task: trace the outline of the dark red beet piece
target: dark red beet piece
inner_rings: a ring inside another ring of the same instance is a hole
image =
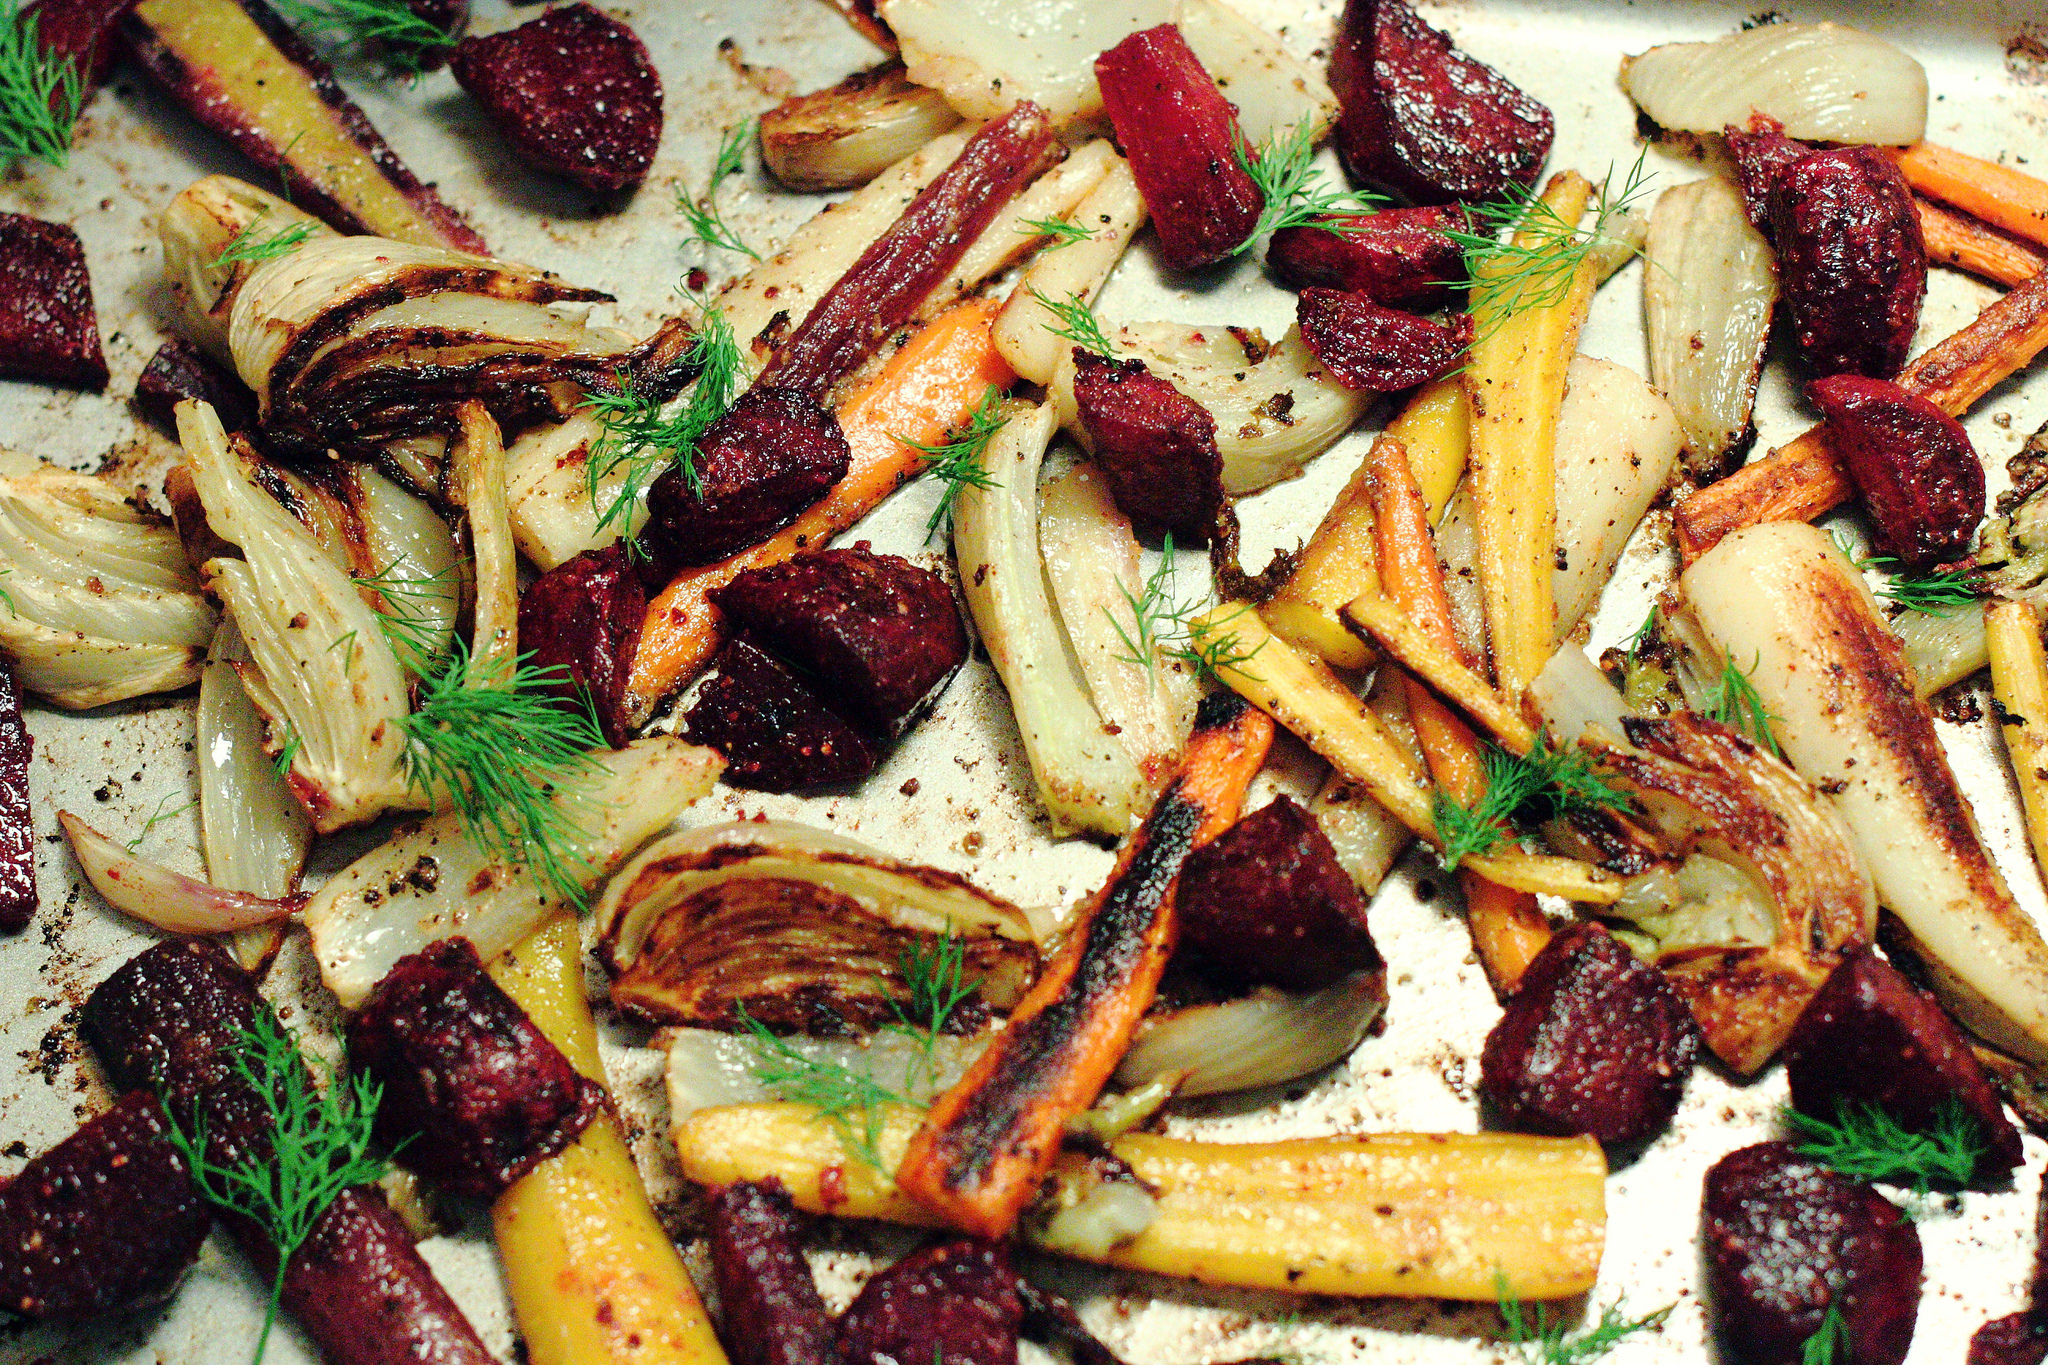
[[[71,57],[77,64],[86,98],[104,81],[115,57],[114,35],[121,17],[134,6],[137,0],[35,0],[22,7],[22,17],[36,20],[39,45],[45,50]]]
[[[970,244],[1025,185],[1066,155],[1044,110],[1027,99],[979,130],[951,165],[918,195],[885,233],[868,247],[777,349],[758,382],[794,388],[822,401],[836,383],[870,356],[882,339],[912,320],[926,296],[944,280]]]
[[[1440,205],[1367,214],[1333,215],[1323,220],[1342,229],[1335,232],[1319,226],[1288,227],[1272,235],[1266,261],[1285,286],[1297,290],[1320,287],[1365,294],[1383,306],[1426,313],[1447,303],[1450,285],[1464,277],[1463,250],[1443,233],[1446,228],[1463,228],[1464,214]]]
[[[1819,377],[1846,373],[1888,379],[1897,375],[1905,362],[1925,294],[1928,265],[1923,234],[1910,188],[1894,160],[1872,147],[1845,147],[1811,152],[1778,168],[1770,189],[1771,237],[1778,253],[1780,279],[1802,361]]]
[[[1197,269],[1227,258],[1252,236],[1264,207],[1264,196],[1237,157],[1246,144],[1233,108],[1174,25],[1166,24],[1132,34],[1098,56],[1093,65],[1107,111],[1153,223],[1166,261],[1178,269]]]
[[[839,1339],[844,1365],[896,1365],[900,1362],[946,1361],[946,1365],[1015,1365],[1023,1310],[1006,1247],[999,1243],[966,1238],[930,1245],[911,1254],[869,1279],[839,1322]]]
[[[175,408],[180,401],[195,400],[211,404],[228,432],[249,431],[256,425],[256,398],[238,376],[185,340],[175,338],[162,344],[139,376],[134,400],[144,416],[169,433],[176,433]]]
[[[30,1318],[83,1318],[166,1295],[195,1256],[211,1224],[210,1210],[191,1183],[186,1163],[170,1139],[161,1103],[152,1091],[137,1090],[32,1162],[0,1189],[0,1308]]]
[[[1448,36],[1425,24],[1403,0],[1348,0],[1328,74],[1341,107],[1335,140],[1346,166],[1355,178],[1386,187],[1416,203],[1476,202],[1499,198],[1511,185],[1532,186],[1550,149],[1555,129],[1550,111],[1490,68],[1456,49]]]
[[[790,669],[742,635],[728,643],[713,663],[714,674],[686,715],[686,734],[691,741],[717,749],[728,759],[724,779],[733,785],[771,791],[793,791],[865,777],[880,760],[875,744],[826,705],[812,689]]]
[[[1965,554],[1986,509],[1985,474],[1965,429],[1933,403],[1886,380],[1840,375],[1808,383],[1807,394],[1824,413],[1828,440],[1863,499],[1878,549],[1911,569],[1925,569]]]
[[[377,1136],[402,1162],[448,1191],[492,1199],[542,1160],[565,1149],[602,1110],[603,1088],[579,1075],[560,1051],[486,972],[469,940],[454,937],[397,961],[347,1028],[351,1063],[384,1086],[376,1121]]]
[[[262,1102],[233,1066],[237,1040],[269,1006],[257,993],[252,978],[214,941],[169,941],[138,954],[94,990],[81,1013],[81,1029],[117,1086],[153,1089],[160,1085],[171,1113],[204,1115],[210,1157],[226,1165],[261,1164],[272,1159],[268,1120]],[[290,1259],[282,1301],[329,1360],[338,1365],[490,1365],[494,1360],[416,1250],[404,1224],[373,1186],[351,1186],[316,1220],[307,1241]],[[275,1252],[265,1231],[235,1215],[223,1219],[266,1282],[276,1272]]]
[[[108,377],[82,244],[69,226],[9,213],[0,213],[0,377],[30,378],[95,390],[103,389]]]
[[[2018,1313],[1987,1321],[1972,1337],[1964,1365],[2041,1365],[2048,1357],[2048,1333],[2044,1333],[2029,1313]]]
[[[835,415],[804,391],[758,385],[743,394],[731,409],[708,429],[698,443],[695,463],[700,493],[677,467],[664,473],[649,490],[649,523],[641,537],[662,567],[715,563],[760,542],[792,522],[846,475],[851,452]]]
[[[609,744],[620,748],[632,737],[625,694],[646,611],[646,590],[625,544],[581,553],[535,580],[520,597],[517,634],[522,650],[531,651],[535,668],[555,670],[544,690],[567,706],[580,707],[587,696]]]
[[[1300,293],[1296,312],[1304,343],[1338,383],[1350,389],[1390,392],[1411,388],[1445,374],[1461,362],[1472,337],[1471,315],[1458,313],[1448,325],[1384,307],[1365,294],[1310,287]]]
[[[524,159],[540,170],[566,177],[592,190],[611,191],[637,186],[645,178],[659,143],[663,116],[662,84],[645,46],[631,29],[591,5],[581,2],[557,7],[517,28],[486,36],[464,38],[449,63],[458,82],[481,106]]]
[[[1076,348],[1075,400],[1096,463],[1105,474],[1118,507],[1143,529],[1171,531],[1184,544],[1206,543],[1225,504],[1214,418],[1204,407],[1136,360],[1117,361]]]
[[[1874,1189],[1800,1156],[1788,1143],[1765,1143],[1741,1149],[1718,1161],[1705,1178],[1703,1234],[1713,1320],[1730,1357],[1747,1365],[1798,1365],[1805,1343],[1819,1330],[1830,1305],[1838,1309],[1848,1330],[1853,1365],[1900,1365],[1911,1343],[1919,1301],[1922,1254],[1917,1230],[1901,1211]]]
[[[1700,1040],[1692,1014],[1664,977],[1598,926],[1580,923],[1559,933],[1531,963],[1483,1048],[1481,1090],[1508,1128],[1547,1134],[1587,1134],[1605,1142],[1634,1142],[1653,1136],[1670,1121],[1697,1058]]]
[[[708,1241],[722,1309],[722,1339],[736,1365],[838,1365],[834,1328],[799,1243],[800,1218],[782,1184],[772,1176],[762,1183],[738,1182],[717,1191],[710,1201]]]
[[[1769,201],[1770,192],[1781,169],[1814,150],[1811,145],[1785,136],[1780,123],[1766,115],[1752,112],[1746,128],[1729,125],[1724,129],[1723,136],[1733,162],[1746,213],[1755,227],[1768,238],[1771,232]]]
[[[1077,1365],[1125,1365],[1119,1357],[1090,1331],[1067,1300],[1019,1275],[1015,1283],[1022,1307],[1021,1333],[1025,1339],[1062,1350]]]
[[[11,662],[0,656],[0,932],[19,933],[31,921],[38,904],[35,859],[35,844],[29,774],[34,742],[21,711],[20,696]]]
[[[900,735],[906,721],[966,662],[968,643],[951,590],[943,577],[897,556],[873,554],[864,541],[853,548],[806,553],[779,564],[748,570],[711,597],[733,623],[789,662],[819,679],[837,708],[885,733]]]
[[[1187,858],[1175,896],[1183,944],[1201,954],[1204,972],[1236,986],[1267,984],[1305,992],[1329,986],[1355,972],[1384,972],[1384,964],[1367,929],[1365,904],[1352,878],[1343,870],[1327,837],[1302,805],[1284,796],[1245,817]]]

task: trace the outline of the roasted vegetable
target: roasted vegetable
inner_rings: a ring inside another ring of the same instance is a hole
[[[1263,986],[1235,999],[1160,1010],[1148,1015],[1118,1067],[1116,1081],[1129,1092],[1142,1092],[1149,1087],[1170,1087],[1176,1099],[1284,1085],[1348,1059],[1386,1010],[1385,969],[1378,967],[1357,972],[1317,991],[1292,993]]]
[[[1556,497],[1555,552],[1552,576],[1556,639],[1563,641],[1594,611],[1635,531],[1676,470],[1685,439],[1676,414],[1659,391],[1622,365],[1580,354],[1567,367],[1567,387],[1558,415],[1553,465]]]
[[[1066,329],[1053,307],[1060,303],[1088,305],[1101,290],[1146,218],[1146,208],[1129,164],[1119,158],[1066,219],[1080,237],[1039,253],[1031,260],[996,319],[995,342],[1001,354],[1019,376],[1039,384],[1050,384],[1072,346],[1059,332]]]
[[[1471,341],[1471,315],[1461,314],[1446,325],[1378,304],[1367,294],[1310,287],[1300,292],[1296,318],[1305,344],[1336,380],[1347,388],[1386,392],[1408,389],[1440,377],[1456,367]]]
[[[1986,510],[1984,469],[1963,426],[1932,403],[1882,379],[1837,375],[1809,383],[1806,393],[1825,416],[1827,437],[1838,461],[1863,498],[1877,549],[1909,570],[1924,570],[1964,555]]]
[[[298,912],[304,901],[298,896],[274,898],[226,889],[181,875],[134,854],[91,828],[71,812],[59,810],[58,819],[83,874],[110,905],[137,920],[175,934],[200,935],[232,933],[278,922]]]
[[[339,235],[317,218],[277,195],[227,175],[208,175],[186,187],[164,208],[157,227],[164,254],[164,277],[176,308],[181,332],[204,353],[233,370],[234,362],[227,339],[230,316],[243,284],[266,261],[310,241]]]
[[[639,186],[652,163],[662,130],[662,85],[645,46],[629,27],[587,3],[558,6],[515,28],[462,40],[448,62],[455,77],[527,163],[595,191],[615,191]]]
[[[537,669],[556,671],[548,689],[566,706],[578,706],[587,695],[610,744],[622,748],[632,733],[624,699],[627,680],[646,614],[646,591],[624,543],[588,551],[542,575],[520,595],[517,638]]]
[[[1782,124],[1764,113],[1751,112],[1745,125],[1728,124],[1721,133],[1731,161],[1744,210],[1756,232],[1763,234],[1767,243],[1771,230],[1770,195],[1782,169],[1816,149],[1811,144],[1786,136]]]
[[[692,742],[717,750],[727,760],[723,776],[732,785],[767,791],[801,791],[860,780],[874,770],[881,757],[880,745],[824,701],[806,679],[744,634],[731,640],[714,660],[710,676],[685,715],[685,732]]]
[[[1206,543],[1225,504],[1216,420],[1204,407],[1138,361],[1108,359],[1076,347],[1073,354],[1073,396],[1086,446],[1108,482],[1119,508],[1137,524],[1152,531],[1168,531],[1189,545]]]
[[[1343,109],[1337,125],[1337,145],[1351,174],[1423,204],[1497,199],[1512,188],[1532,186],[1549,152],[1555,129],[1551,113],[1492,69],[1455,48],[1448,36],[1424,23],[1403,0],[1348,0],[1331,63],[1330,80]]]
[[[34,379],[95,390],[103,389],[108,378],[83,247],[72,227],[11,213],[0,213],[0,377]]]
[[[1853,374],[1888,380],[1904,365],[1926,291],[1927,252],[1909,187],[1891,158],[1871,148],[1845,148],[1811,152],[1777,171],[1769,195],[1773,243],[1777,251],[1781,283],[1802,361],[1817,375]]]
[[[294,200],[341,231],[373,234],[419,245],[482,253],[483,239],[406,168],[340,86],[329,68],[277,14],[258,0],[142,0],[125,17],[120,33],[129,52],[194,118],[225,137],[260,168],[280,174]]]
[[[793,190],[812,191],[850,188],[864,184],[959,122],[960,116],[947,105],[941,93],[909,81],[899,60],[852,74],[830,88],[789,97],[759,118],[759,138],[764,164],[777,181]]]
[[[1266,260],[1282,283],[1295,290],[1318,287],[1364,294],[1385,307],[1424,313],[1442,306],[1464,270],[1463,252],[1441,229],[1464,225],[1464,216],[1454,208],[1428,206],[1367,214],[1333,215],[1314,224],[1284,228],[1272,235]]]
[[[0,932],[15,933],[26,928],[38,905],[29,769],[35,742],[22,716],[20,696],[12,666],[0,660]]]
[[[228,432],[246,432],[257,424],[256,400],[238,376],[209,357],[191,342],[175,338],[162,344],[138,377],[135,404],[154,424],[175,435],[175,406],[187,400],[204,401],[213,407]]]
[[[1016,1359],[1023,1307],[1006,1245],[971,1238],[926,1245],[869,1278],[838,1323],[839,1357],[848,1365],[885,1365],[929,1358],[967,1365],[1007,1365]]]
[[[168,1295],[195,1256],[212,1222],[211,1211],[192,1185],[186,1163],[170,1139],[160,1099],[149,1090],[135,1090],[52,1149],[37,1156],[0,1188],[0,1306],[27,1319],[87,1319]]]
[[[1926,126],[1928,91],[1926,73],[1917,61],[1888,42],[1841,25],[1776,22],[1743,29],[1711,42],[1667,44],[1625,60],[1621,75],[1622,86],[1646,116],[1665,129],[1714,134],[1758,111],[1782,123],[1793,136],[1831,142],[1901,145],[1918,142]]]
[[[709,1251],[719,1292],[724,1344],[737,1365],[839,1365],[833,1324],[797,1239],[799,1216],[780,1182],[772,1178],[758,1184],[739,1180],[716,1191],[709,1202]]]

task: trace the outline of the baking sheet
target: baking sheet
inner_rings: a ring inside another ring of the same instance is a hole
[[[402,157],[472,219],[496,251],[618,294],[617,322],[641,331],[672,305],[671,284],[691,265],[723,278],[736,263],[681,246],[674,191],[701,189],[723,124],[772,105],[780,78],[813,89],[876,59],[873,51],[818,0],[611,5],[649,44],[667,89],[667,125],[653,176],[624,209],[520,169],[445,72],[408,87],[344,67],[344,80]],[[45,904],[29,932],[0,943],[0,1175],[63,1137],[110,1100],[76,1035],[76,1010],[94,984],[149,941],[79,886],[54,820],[61,806],[182,871],[198,872],[189,696],[77,716],[36,708],[33,776]],[[85,114],[70,169],[18,168],[0,182],[0,208],[73,222],[85,243],[113,378],[105,397],[0,383],[0,442],[81,469],[110,457],[148,470],[166,453],[125,403],[143,364],[168,332],[154,214],[198,174],[250,168],[125,68]],[[857,795],[810,800],[721,791],[687,815],[691,824],[760,813],[794,816],[955,871],[1022,902],[1065,907],[1100,880],[1110,855],[1086,842],[1054,842],[1037,808],[1006,705],[987,665],[976,663]],[[1188,1107],[1169,1129],[1228,1140],[1397,1129],[1473,1130],[1478,1051],[1496,1010],[1444,880],[1411,854],[1373,905],[1373,929],[1390,963],[1388,1029],[1330,1075],[1287,1094]],[[1370,1358],[1395,1365],[1499,1359],[1490,1308],[1238,1293],[1048,1261],[1040,1268],[1129,1361],[1163,1365],[1279,1354],[1313,1363]],[[1664,1328],[1619,1347],[1614,1365],[1708,1360],[1694,1239],[1702,1174],[1723,1152],[1768,1136],[1784,1087],[1777,1071],[1746,1087],[1703,1065],[1671,1130],[1611,1177],[1609,1239],[1595,1308],[1623,1297],[1634,1314],[1675,1304]],[[1715,37],[1751,14],[1754,3],[1454,3],[1422,4],[1423,14],[1554,108],[1560,126],[1551,165],[1600,173],[1634,158],[1632,111],[1612,79],[1620,54],[1667,40]],[[1787,6],[1790,18],[1851,21],[1897,40],[1927,64],[1935,96],[1929,138],[2019,164],[2044,143],[2048,76],[2020,40],[2040,9],[2014,3]],[[1979,1322],[2022,1306],[2043,1144],[2032,1136],[2015,1188],[1948,1201],[1920,1223],[1928,1268],[1913,1365],[1957,1360]],[[217,1238],[169,1305],[70,1330],[0,1328],[0,1362],[204,1365],[243,1358],[260,1317],[263,1285]],[[1251,264],[1217,281],[1165,280],[1143,249],[1128,259],[1101,303],[1105,319],[1253,323],[1278,336],[1293,307]],[[1983,826],[2023,904],[2041,913],[2041,881],[2024,853],[2015,798],[1988,720],[1942,727]],[[658,1057],[636,1029],[610,1021],[607,1061],[657,1202],[680,1230],[690,1215],[663,1138]],[[493,1349],[513,1360],[514,1340],[481,1209],[456,1209],[460,1226],[423,1249]],[[1306,534],[1357,461],[1380,412],[1296,480],[1245,503],[1249,559]],[[1608,590],[1592,631],[1596,645],[1627,635],[1672,571],[1654,516]],[[1994,390],[1965,421],[1993,472],[2048,415],[2048,376]],[[910,1233],[835,1225],[822,1230],[814,1253],[830,1300],[842,1305],[866,1269],[914,1241]],[[1582,349],[1642,370],[1639,267],[1630,267],[1598,296]],[[823,199],[773,191],[756,169],[722,199],[750,242],[771,242],[810,215]],[[1336,0],[1233,0],[1304,56],[1321,57],[1334,23]],[[933,492],[913,485],[856,529],[883,550],[917,552]],[[1923,319],[1921,346],[1965,322],[1995,291],[1940,270]],[[299,942],[292,943],[267,986],[302,1025],[325,1017]],[[1779,370],[1760,406],[1761,450],[1802,428]],[[1285,739],[1263,784],[1306,793],[1318,778],[1317,763]],[[479,2],[475,28],[489,32],[535,12]],[[277,1365],[314,1358],[289,1327],[271,1342]],[[1651,153],[1661,187],[1698,174],[1689,164]]]

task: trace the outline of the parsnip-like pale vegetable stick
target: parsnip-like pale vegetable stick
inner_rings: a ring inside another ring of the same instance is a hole
[[[1372,638],[1394,660],[1480,725],[1496,744],[1517,754],[1527,753],[1535,743],[1535,732],[1516,710],[1506,705],[1487,683],[1465,663],[1452,646],[1446,646],[1418,624],[1404,606],[1386,598],[1367,595],[1345,605],[1344,616],[1356,629]]]
[[[2004,740],[2024,806],[2028,836],[2037,860],[2048,866],[2048,656],[2044,656],[2039,613],[2027,603],[1999,599],[1986,603],[1984,615],[1992,678]]]
[[[2001,233],[1978,220],[1949,210],[1923,198],[1915,200],[1929,261],[1972,273],[2010,287],[2048,267],[2048,254]]]
[[[1772,719],[1770,728],[1794,768],[1835,802],[1871,875],[1879,898],[1911,935],[1952,1009],[1987,1041],[2037,1062],[2048,1061],[2048,943],[2016,903],[1977,835],[1972,811],[1946,758],[1926,703],[1915,695],[1900,648],[1864,582],[1822,532],[1800,522],[1751,527],[1730,536],[1682,576],[1686,622],[1716,658],[1741,666]]]
[[[1213,1284],[1352,1296],[1428,1296],[1492,1302],[1503,1284],[1523,1299],[1559,1298],[1586,1291],[1595,1280],[1604,1240],[1604,1155],[1592,1139],[1554,1139],[1505,1134],[1392,1134],[1225,1145],[1130,1133],[1110,1146],[1156,1193],[1159,1216],[1143,1233],[1106,1251],[1105,1263]],[[848,1159],[836,1132],[811,1108],[787,1103],[703,1108],[677,1124],[674,1134],[684,1174],[704,1185],[777,1177],[800,1207],[816,1212],[931,1227],[932,1215],[879,1171]],[[914,1110],[884,1109],[877,1147],[885,1168],[894,1167],[918,1122]],[[1054,1180],[1077,1177],[1085,1158],[1068,1152],[1055,1167]]]
[[[653,1213],[633,1160],[613,1117],[601,1112],[571,1147],[541,1163],[497,1199],[491,1212],[508,1290],[529,1360],[535,1365],[723,1365],[726,1359],[708,1315],[667,1233]],[[577,922],[572,915],[558,915],[491,964],[490,974],[583,1075],[604,1083],[595,1025],[585,996]]]
[[[1676,466],[1685,438],[1670,403],[1641,377],[1620,364],[1579,354],[1569,362],[1567,393],[1560,407],[1554,462],[1556,508],[1552,573],[1556,640],[1561,640],[1593,609],[1634,531]]]
[[[1918,192],[1951,205],[1994,226],[2035,243],[2048,245],[2048,182],[2005,165],[1925,142],[1892,152],[1909,184]]]
[[[1389,870],[1414,839],[1413,833],[1374,799],[1367,788],[1333,769],[1309,805],[1310,812],[1331,842],[1340,864],[1368,898],[1376,893]],[[1408,717],[1404,679],[1389,668],[1375,678],[1366,703],[1417,767],[1424,762]]]
[[[1119,157],[1067,219],[1089,234],[1083,239],[1043,250],[1029,265],[995,322],[994,340],[997,350],[1019,376],[1041,385],[1051,385],[1057,361],[1072,344],[1051,332],[1062,324],[1037,296],[1059,303],[1073,297],[1089,303],[1102,288],[1145,218],[1145,207],[1128,164]]]
[[[1555,642],[1555,606],[1551,578],[1555,549],[1555,442],[1558,411],[1564,396],[1567,372],[1595,288],[1597,263],[1582,259],[1555,300],[1533,301],[1506,285],[1491,299],[1485,290],[1489,274],[1513,268],[1506,262],[1483,266],[1475,278],[1474,339],[1465,376],[1471,411],[1469,470],[1478,534],[1478,576],[1485,608],[1494,675],[1503,695],[1517,700],[1552,652]],[[1517,245],[1563,252],[1570,248],[1554,224],[1577,224],[1592,194],[1592,185],[1574,171],[1553,176],[1542,194],[1546,225],[1516,234]]]
[[[1217,657],[1220,680],[1282,724],[1347,777],[1356,781],[1415,834],[1434,844],[1442,843],[1433,819],[1433,785],[1373,712],[1319,662],[1303,656],[1269,632],[1248,604],[1227,601],[1189,624],[1195,645]],[[1620,895],[1622,880],[1579,860],[1509,850],[1466,858],[1463,863],[1488,879],[1509,888],[1591,904],[1610,904]]]

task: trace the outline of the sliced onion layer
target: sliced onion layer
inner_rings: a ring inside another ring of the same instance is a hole
[[[228,933],[289,918],[305,904],[303,897],[270,898],[222,888],[175,872],[133,855],[67,811],[59,811],[59,821],[89,882],[117,910],[167,932],[192,935]]]
[[[1238,1000],[1181,1009],[1149,1019],[1118,1067],[1117,1082],[1132,1087],[1179,1078],[1178,1095],[1195,1096],[1240,1091],[1280,1084],[1314,1073],[1349,1056],[1384,1010],[1386,999],[1384,973],[1357,973],[1324,990],[1296,995],[1265,988]]]
[[[1833,24],[1773,23],[1734,33],[1712,42],[1668,44],[1624,60],[1622,86],[1649,119],[1669,130],[1718,134],[1727,124],[1744,125],[1753,111],[1775,118],[1794,139],[1903,146],[1923,139],[1927,120],[1928,82],[1921,63],[1891,44],[1861,31]]]

